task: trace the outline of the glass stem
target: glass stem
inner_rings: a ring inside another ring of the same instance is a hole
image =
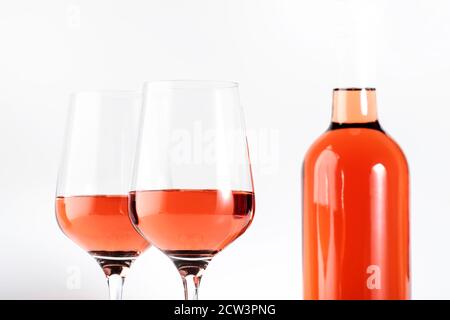
[[[185,300],[198,300],[198,293],[201,280],[201,276],[189,275],[181,275],[183,283],[184,289],[184,294]]]
[[[204,271],[208,265],[211,259],[210,258],[204,259],[180,259],[172,257],[170,258],[174,263],[180,274],[183,282],[185,300],[198,300],[198,295],[200,284]]]
[[[125,277],[122,276],[118,274],[113,274],[109,276],[107,276],[107,278],[109,289],[109,296],[110,300],[122,300],[123,285],[124,283]]]
[[[122,295],[124,282],[129,269],[134,260],[127,258],[125,259],[121,258],[117,259],[106,257],[95,257],[100,266],[105,274],[107,278],[109,290],[109,296],[110,300],[122,300]]]

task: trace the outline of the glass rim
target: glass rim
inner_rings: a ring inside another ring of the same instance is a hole
[[[191,80],[152,80],[144,82],[144,88],[151,87],[158,87],[168,89],[229,89],[238,88],[239,84],[238,82],[223,80]]]
[[[70,93],[70,96],[73,97],[90,95],[93,96],[140,96],[140,91],[138,90],[124,90],[121,89],[117,90],[88,90],[74,91]]]

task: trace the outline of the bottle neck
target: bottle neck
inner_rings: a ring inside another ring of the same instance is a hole
[[[333,94],[333,100],[332,123],[343,124],[366,123],[372,123],[377,121],[376,89],[370,88],[344,88],[342,89],[334,89]]]

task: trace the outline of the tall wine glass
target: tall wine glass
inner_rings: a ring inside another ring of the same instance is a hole
[[[143,108],[130,199],[130,212],[133,222],[140,232],[155,246],[161,250],[172,260],[182,277],[185,293],[185,299],[197,299],[201,277],[211,259],[244,232],[251,223],[254,212],[254,198],[252,177],[242,110],[239,102],[238,87],[237,83],[214,81],[158,81],[145,83]]]
[[[130,221],[128,211],[128,196],[132,167],[132,162],[136,141],[141,96],[134,92],[111,92],[89,92],[74,94],[71,100],[62,161],[59,172],[56,196],[56,216],[61,230],[71,239],[95,258],[107,277],[111,299],[121,299],[123,283],[127,272],[133,261],[150,245],[134,228]]]

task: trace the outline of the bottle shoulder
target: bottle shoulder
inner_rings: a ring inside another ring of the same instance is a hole
[[[338,159],[342,161],[351,160],[356,160],[360,159],[361,161],[381,163],[388,162],[393,162],[407,167],[407,160],[402,150],[395,140],[382,131],[378,130],[363,128],[346,128],[344,129],[328,130],[316,139],[307,152],[304,159],[305,163],[309,163],[314,162],[321,158],[324,154],[332,154]]]

